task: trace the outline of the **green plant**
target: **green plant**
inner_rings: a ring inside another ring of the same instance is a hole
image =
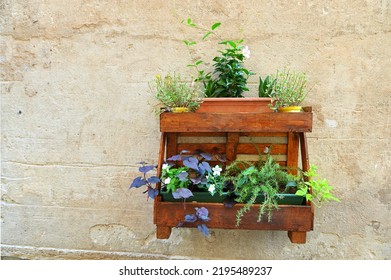
[[[298,72],[292,71],[285,67],[283,71],[277,71],[276,75],[272,75],[272,79],[276,81],[275,82],[272,90],[270,96],[275,102],[273,109],[290,106],[299,106],[304,100],[307,94],[306,85],[307,87],[307,78],[305,73]]]
[[[269,76],[268,76],[263,80],[262,81],[262,77],[259,77],[258,96],[261,97],[271,97],[273,93],[272,93],[274,85],[275,85],[276,79],[273,79]]]
[[[155,93],[155,97],[166,107],[161,110],[164,111],[169,111],[176,107],[184,107],[189,108],[190,111],[194,111],[200,106],[201,100],[199,96],[199,91],[197,87],[193,85],[189,85],[187,82],[183,81],[179,74],[175,74],[173,75],[167,75],[163,78],[159,75],[156,76],[153,82],[149,84],[151,91]]]
[[[319,207],[325,202],[335,201],[340,202],[340,200],[332,194],[333,187],[329,185],[328,181],[325,179],[320,179],[316,180],[313,178],[319,177],[317,172],[317,168],[315,165],[311,165],[308,171],[304,172],[302,177],[298,180],[297,190],[296,195],[303,196],[309,201],[313,202],[315,206]]]
[[[248,78],[255,73],[246,69],[243,65],[245,59],[250,57],[250,51],[248,46],[242,46],[243,40],[241,39],[239,40],[224,40],[219,42],[220,45],[225,45],[225,50],[219,50],[221,55],[213,58],[214,64],[213,63],[214,71],[209,71],[201,70],[200,67],[203,63],[203,60],[198,60],[187,66],[192,67],[196,67],[198,77],[194,81],[203,83],[204,91],[204,95],[207,97],[243,97],[243,92],[248,91],[247,82]],[[186,23],[190,27],[196,28],[205,32],[202,38],[203,41],[211,35],[219,36],[214,32],[221,24],[220,22],[216,22],[209,29],[196,24],[189,18]],[[191,46],[198,44],[192,40],[184,40],[185,45],[190,49]]]
[[[264,195],[264,202],[260,204],[258,216],[258,221],[260,221],[263,215],[266,213],[270,223],[272,216],[272,211],[278,208],[279,193],[287,192],[290,188],[287,188],[288,182],[292,180],[292,176],[288,174],[273,160],[272,156],[268,155],[265,161],[259,161],[256,165],[240,161],[236,161],[230,165],[227,169],[226,177],[228,181],[232,182],[236,196],[236,201],[240,203],[244,203],[244,206],[238,210],[236,218],[236,226],[240,224],[242,216],[250,210],[251,206],[255,204],[257,197],[262,194]],[[284,189],[280,189],[282,185]]]
[[[238,210],[236,217],[236,225],[239,225],[243,216],[256,202],[257,196],[264,195],[264,202],[259,205],[258,221],[262,220],[262,215],[267,214],[268,223],[272,220],[272,212],[279,209],[278,201],[281,197],[281,194],[291,193],[296,195],[305,197],[306,200],[313,202],[315,206],[320,207],[322,203],[326,202],[335,201],[340,202],[332,193],[333,189],[329,184],[326,179],[317,179],[316,166],[311,165],[309,170],[304,172],[297,168],[297,175],[288,174],[289,169],[281,166],[275,162],[270,154],[267,154],[265,161],[260,160],[254,164],[241,161],[235,161],[226,168],[224,175],[227,185],[233,186],[231,190],[235,195],[235,201],[244,204],[242,208]]]

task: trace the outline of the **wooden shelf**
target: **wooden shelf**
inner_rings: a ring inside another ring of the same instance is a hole
[[[272,111],[268,113],[196,113],[181,113],[177,114],[171,113],[163,113],[160,117],[160,128],[161,132],[267,132],[271,133],[278,132],[311,132],[312,128],[312,112],[288,113],[277,113]]]
[[[266,112],[252,113],[209,113],[205,112],[185,113],[163,113],[160,117],[161,138],[158,167],[158,177],[161,173],[161,167],[165,159],[177,154],[186,149],[191,153],[199,150],[213,154],[219,153],[226,155],[227,164],[238,158],[257,157],[264,147],[272,147],[272,155],[276,157],[280,164],[292,167],[298,167],[299,151],[301,155],[302,170],[308,170],[309,166],[307,142],[305,133],[312,130],[312,109],[307,107],[305,112],[295,113],[284,113]],[[236,228],[236,212],[242,205],[238,204],[229,209],[221,203],[208,203],[186,202],[186,212],[182,202],[164,202],[159,195],[155,200],[154,209],[154,222],[157,227],[157,238],[165,239],[170,237],[172,227],[176,227],[184,218],[185,214],[194,213],[194,207],[206,207],[209,211],[211,220],[207,223],[208,228],[231,229],[266,230],[287,231],[292,243],[306,243],[306,232],[313,230],[314,208],[312,204],[295,206],[291,205],[280,205],[279,210],[273,211],[272,221],[268,222],[266,216],[261,222],[257,222],[258,210],[259,205],[254,205],[249,212],[244,215],[240,226]],[[196,227],[192,224],[184,224],[183,227]]]

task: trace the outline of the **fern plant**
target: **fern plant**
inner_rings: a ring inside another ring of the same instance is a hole
[[[285,172],[278,163],[277,164],[269,154],[264,162],[261,161],[254,165],[244,162],[235,162],[227,168],[227,180],[232,182],[236,196],[236,201],[240,203],[244,203],[244,206],[238,210],[236,217],[236,225],[239,226],[243,215],[250,210],[251,206],[255,204],[256,200],[259,195],[264,195],[264,202],[260,205],[258,215],[258,221],[261,221],[263,215],[267,213],[268,222],[270,222],[272,218],[272,211],[278,208],[278,194],[287,191],[287,190],[280,191],[280,187],[286,185],[292,179],[290,175]]]

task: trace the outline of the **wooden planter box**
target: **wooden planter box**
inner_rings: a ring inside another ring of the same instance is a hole
[[[161,173],[161,168],[165,158],[178,154],[183,150],[187,150],[191,152],[198,150],[212,154],[226,154],[226,165],[237,159],[256,161],[259,157],[259,153],[263,151],[265,147],[271,147],[271,155],[282,165],[293,167],[298,167],[299,152],[301,153],[302,167],[305,171],[309,169],[307,142],[305,133],[312,131],[312,113],[311,108],[306,108],[305,112],[295,113],[278,113],[270,111],[264,112],[215,113],[201,112],[175,114],[171,113],[161,113],[160,122],[161,137],[158,168],[158,177]],[[164,202],[160,195],[154,201],[154,222],[157,227],[157,238],[165,239],[170,237],[172,227],[176,227],[184,218],[185,214],[194,213],[194,208],[205,207],[209,210],[209,215],[211,219],[206,225],[210,228],[231,229],[278,230],[287,231],[292,243],[306,243],[306,232],[313,230],[314,208],[310,202],[304,205],[280,205],[279,210],[273,211],[272,221],[268,222],[266,217],[257,223],[259,205],[254,205],[249,212],[244,215],[240,226],[236,228],[236,212],[243,206],[238,204],[229,209],[221,203],[193,202],[186,202],[186,211],[182,202]],[[183,227],[195,227],[195,225],[184,223]]]

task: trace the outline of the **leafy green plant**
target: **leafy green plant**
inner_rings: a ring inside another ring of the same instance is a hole
[[[162,78],[159,74],[156,76],[153,82],[149,83],[149,86],[152,92],[154,92],[156,98],[162,103],[164,107],[161,111],[170,111],[174,108],[179,107],[184,107],[189,108],[190,111],[194,111],[200,106],[201,100],[199,90],[195,85],[190,85],[186,82],[182,80],[181,76],[178,74],[171,75],[169,74]]]
[[[291,176],[281,169],[280,165],[274,161],[270,155],[267,155],[266,161],[260,161],[255,165],[244,162],[234,162],[232,166],[229,167],[228,172],[232,172],[233,168],[240,172],[233,176],[228,175],[227,179],[232,182],[236,196],[236,201],[240,203],[244,203],[244,206],[238,210],[236,217],[236,225],[239,226],[241,219],[245,213],[249,211],[252,205],[254,205],[258,196],[262,194],[264,195],[264,202],[260,204],[258,216],[258,221],[260,221],[263,215],[266,213],[270,223],[272,216],[272,211],[278,208],[278,193],[283,193],[287,191],[286,184],[292,179]],[[281,192],[280,188],[281,186],[285,187]]]
[[[303,176],[298,180],[297,190],[296,195],[303,196],[309,201],[313,202],[315,206],[320,207],[324,202],[328,202],[333,201],[340,202],[340,200],[332,194],[333,187],[329,185],[328,181],[325,179],[314,179],[320,176],[317,172],[317,168],[315,165],[311,165],[309,171],[303,172]],[[306,177],[309,180],[305,180]]]
[[[242,46],[243,40],[224,40],[218,43],[225,46],[225,50],[219,50],[221,55],[213,58],[214,64],[213,63],[214,71],[206,71],[199,68],[203,64],[203,60],[198,60],[187,66],[192,67],[196,67],[198,77],[194,81],[203,83],[205,97],[243,97],[243,92],[248,91],[247,82],[248,78],[255,73],[246,69],[243,65],[245,59],[250,57],[250,51],[248,46]],[[216,22],[209,29],[196,24],[190,19],[186,21],[187,26],[199,29],[205,32],[202,38],[203,41],[211,35],[219,36],[214,32],[221,24],[220,22]],[[190,49],[190,47],[197,44],[194,40],[184,40],[185,45]]]
[[[276,79],[273,79],[269,76],[268,76],[263,80],[262,81],[262,77],[259,77],[258,96],[261,97],[271,97],[274,85],[275,85]]]
[[[275,102],[273,109],[290,106],[299,106],[304,100],[307,94],[307,88],[306,90],[307,82],[307,78],[305,73],[298,72],[292,71],[286,67],[281,71],[277,71],[276,75],[272,75],[272,79],[276,81],[275,82],[270,95]]]
[[[241,161],[235,161],[227,167],[223,175],[227,185],[232,187],[231,190],[235,195],[234,197],[235,201],[244,204],[242,208],[238,210],[236,217],[236,225],[239,226],[243,216],[256,202],[258,196],[264,195],[264,202],[259,205],[258,222],[261,221],[263,215],[267,215],[268,222],[272,221],[272,212],[279,209],[278,199],[282,198],[281,194],[285,194],[289,193],[305,197],[306,200],[312,202],[318,207],[325,202],[335,201],[339,202],[339,199],[332,194],[333,188],[329,184],[326,179],[317,179],[318,175],[316,171],[317,167],[312,164],[309,170],[304,172],[297,168],[297,175],[288,174],[289,169],[276,163],[270,154],[268,153],[265,161],[260,160],[254,164]]]

